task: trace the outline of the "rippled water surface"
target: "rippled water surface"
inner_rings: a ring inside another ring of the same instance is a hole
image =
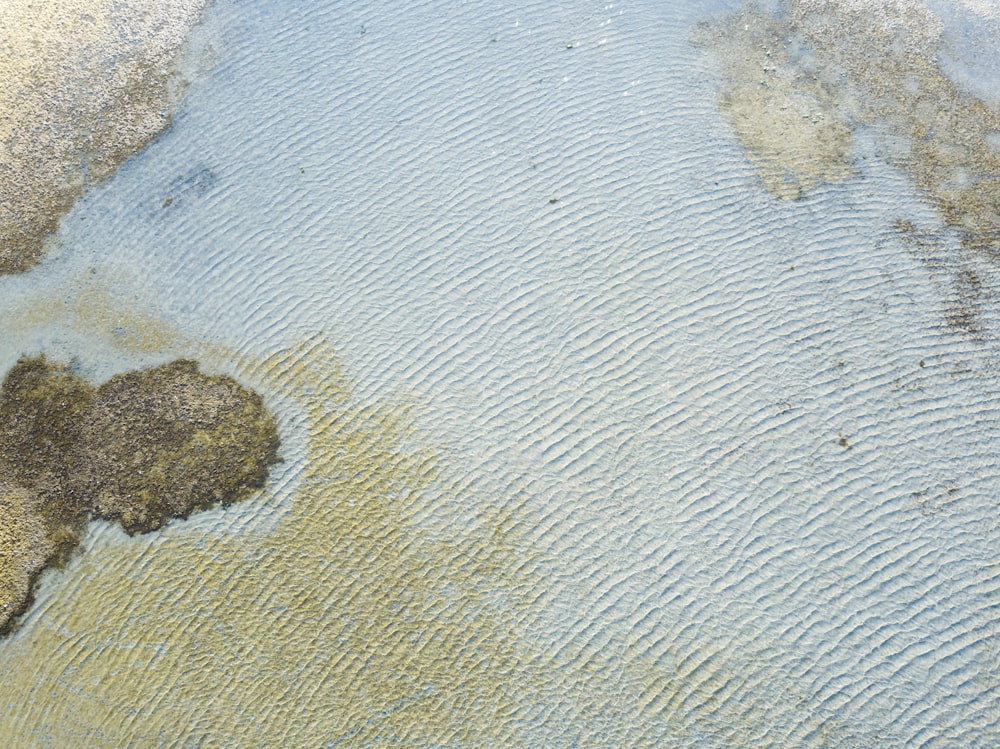
[[[989,244],[990,177],[920,149],[947,130],[941,109],[904,108],[848,64],[787,19],[825,5],[817,0],[749,12],[738,2],[298,3],[220,1],[198,33],[213,62],[193,83],[169,130],[80,200],[62,222],[56,247],[28,274],[0,277],[0,356],[6,372],[20,354],[47,351],[98,381],[124,369],[187,355],[258,390],[279,419],[283,457],[263,494],[136,538],[98,523],[65,569],[47,572],[22,626],[0,644],[0,732],[18,746],[383,746],[988,747],[1000,745],[1000,542],[998,245]],[[955,84],[955,109],[998,150],[996,52],[1000,17],[989,2],[828,2],[848,17],[888,18],[886,35],[917,45],[901,55],[913,86]],[[767,28],[784,57],[756,83],[734,62],[765,51]],[[783,149],[817,142],[829,122],[846,122],[818,161]],[[940,21],[931,41],[907,29],[914,7]],[[749,41],[732,31],[756,18],[762,35]],[[782,106],[811,108],[792,120]]]

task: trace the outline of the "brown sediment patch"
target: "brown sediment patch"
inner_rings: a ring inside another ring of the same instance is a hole
[[[1000,151],[996,147],[1000,115],[985,102],[961,90],[942,71],[938,62],[942,33],[939,19],[918,0],[785,0],[777,13],[769,13],[755,5],[700,26],[697,39],[713,51],[724,77],[722,104],[740,141],[756,165],[769,189],[780,197],[793,198],[825,181],[835,181],[849,174],[850,131],[861,125],[875,131],[881,157],[904,170],[939,209],[946,225],[958,231],[964,245],[1000,258]]]
[[[860,121],[884,126],[890,133],[904,138],[908,148],[898,153],[886,152],[889,161],[902,167],[938,206],[947,224],[959,231],[964,245],[1000,257],[1000,155],[990,138],[1000,130],[1000,114],[983,101],[960,90],[941,70],[938,63],[941,34],[941,23],[920,1],[884,0],[864,4],[826,0],[800,0],[791,4],[791,20],[804,33],[817,53],[847,73],[865,94],[857,110]]]
[[[182,517],[212,504],[234,502],[263,485],[270,465],[275,462],[278,439],[275,423],[259,396],[228,377],[203,375],[194,362],[185,360],[118,375],[96,388],[70,369],[37,357],[20,359],[5,378],[0,393],[0,551],[0,632],[7,631],[30,603],[32,585],[44,567],[64,561],[78,543],[88,516],[118,521],[129,534],[154,531],[171,518]]]
[[[70,454],[70,485],[94,515],[106,519],[116,519],[128,533],[147,532],[159,527],[171,517],[185,517],[195,510],[231,500],[263,485],[270,465],[275,461],[278,439],[275,425],[259,396],[225,376],[204,376],[192,360],[180,360],[158,367],[117,375],[96,389],[80,424],[79,436]]]
[[[169,124],[171,115],[184,90],[184,82],[176,67],[186,39],[209,0],[69,0],[57,3],[5,0],[0,6],[0,273],[24,272],[41,258],[46,237],[55,231],[62,216],[83,193],[86,186],[106,179],[127,157],[143,148]]]

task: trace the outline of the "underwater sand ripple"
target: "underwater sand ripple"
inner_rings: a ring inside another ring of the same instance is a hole
[[[336,353],[314,343],[246,367],[277,396],[283,415],[323,455],[339,444],[339,458],[292,465],[268,511],[246,521],[237,545],[206,520],[202,538],[162,537],[203,559],[204,579],[167,592],[156,579],[179,579],[169,555],[151,551],[103,571],[80,564],[63,595],[124,587],[141,576],[144,594],[120,598],[127,611],[58,624],[89,653],[79,671],[59,673],[40,656],[57,636],[40,619],[6,664],[41,663],[66,712],[136,742],[162,732],[207,745],[269,745],[293,738],[350,743],[544,744],[555,746],[888,746],[995,743],[997,685],[985,667],[995,636],[995,571],[987,567],[997,478],[989,442],[997,421],[996,385],[975,342],[935,323],[934,292],[902,246],[871,228],[910,193],[891,180],[872,204],[820,191],[793,204],[747,189],[752,172],[718,129],[709,88],[691,83],[700,53],[684,52],[691,26],[638,15],[616,45],[597,46],[606,28],[598,9],[519,7],[522,33],[505,7],[467,8],[424,3],[379,39],[379,8],[290,9],[246,51],[248,64],[270,66],[260,98],[205,117],[229,125],[241,146],[227,162],[225,139],[202,146],[220,179],[185,245],[183,213],[173,212],[164,287],[270,350],[306,326],[330,330]],[[138,676],[129,685],[153,706],[147,725],[124,715],[130,704],[114,685],[80,691],[103,668]],[[666,33],[674,46],[652,59],[684,60],[661,73],[649,59]],[[21,723],[5,715],[13,736],[46,717],[33,705]],[[286,127],[264,102],[276,94],[291,116]]]

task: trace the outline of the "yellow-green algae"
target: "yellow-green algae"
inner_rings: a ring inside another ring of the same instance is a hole
[[[543,537],[559,532],[532,502],[527,484],[486,502],[472,479],[451,477],[446,454],[428,446],[416,428],[413,402],[361,402],[328,342],[317,339],[240,366],[250,381],[269,382],[284,399],[281,411],[309,437],[305,457],[291,460],[281,484],[291,496],[264,495],[240,533],[179,529],[128,540],[107,534],[45,583],[43,609],[0,647],[0,734],[21,747],[108,745],[174,747],[372,746],[448,746],[657,747],[671,744],[749,747],[790,716],[810,730],[843,735],[844,725],[810,705],[794,684],[765,684],[767,663],[689,635],[694,622],[626,627],[605,640],[591,629],[561,633],[546,619],[561,563],[538,548]],[[683,628],[689,645],[672,645]],[[749,679],[764,691],[745,690]]]
[[[825,182],[841,180],[851,173],[851,132],[862,125],[878,134],[879,155],[905,171],[938,208],[946,225],[958,231],[963,244],[997,258],[1000,247],[1000,114],[980,99],[958,88],[939,67],[942,29],[939,19],[919,0],[783,0],[772,13],[752,3],[734,13],[700,25],[697,39],[714,51],[724,77],[722,106],[769,189],[780,197],[796,198]]]
[[[153,531],[169,520],[219,502],[233,502],[262,485],[276,456],[278,438],[275,423],[259,396],[226,376],[204,376],[193,361],[183,360],[115,376],[96,389],[66,366],[51,363],[43,357],[22,357],[4,379],[0,392],[0,516],[0,632],[6,631],[31,602],[31,588],[44,566],[63,561],[76,546],[88,516],[116,520],[129,534]]]
[[[104,180],[130,155],[140,150],[165,128],[186,84],[176,67],[189,33],[197,23],[208,0],[5,0],[0,5],[0,274],[26,271],[41,258],[46,237],[56,230],[60,219],[87,186]]]
[[[69,278],[56,290],[43,288],[19,297],[17,304],[3,311],[5,327],[9,336],[16,336],[22,348],[30,348],[33,341],[48,340],[48,346],[57,346],[49,331],[60,331],[62,340],[73,341],[59,349],[63,356],[71,356],[73,351],[85,345],[90,352],[104,351],[133,368],[143,366],[152,355],[161,360],[181,356],[198,357],[199,343],[167,323],[156,311],[154,300],[142,288],[133,269],[118,266],[114,272],[113,282],[95,270],[80,277]],[[143,299],[143,309],[136,306],[135,299]]]

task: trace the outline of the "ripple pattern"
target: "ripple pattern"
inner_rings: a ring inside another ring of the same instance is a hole
[[[307,736],[319,745],[556,746],[990,747],[1000,743],[997,595],[998,404],[996,303],[985,295],[978,338],[946,324],[949,299],[939,280],[893,228],[901,218],[925,227],[935,218],[903,174],[878,166],[792,203],[768,196],[717,109],[708,64],[690,41],[692,28],[714,8],[588,2],[486,7],[424,0],[390,12],[377,4],[235,7],[219,10],[232,31],[212,80],[195,85],[174,130],[70,216],[64,227],[76,263],[109,275],[134,266],[136,292],[155,285],[169,318],[195,338],[223,337],[251,353],[239,365],[244,376],[286,408],[289,471],[258,514],[225,518],[264,539],[303,508],[301,486],[345,480],[335,454],[308,457],[309,432],[336,434],[339,406],[308,400],[328,381],[350,381],[358,419],[404,402],[414,418],[398,450],[434,448],[434,461],[411,465],[421,489],[396,496],[383,463],[356,461],[358,487],[381,486],[406,523],[360,526],[388,567],[368,566],[350,544],[311,551],[290,593],[265,557],[252,555],[257,599],[235,612],[243,639],[205,636],[213,609],[158,622],[165,644],[192,656],[169,685],[133,664],[130,679],[152,721],[170,730],[192,712],[189,685],[207,684],[229,669],[288,681],[284,698],[264,706],[260,690],[226,694],[174,743],[263,746]],[[435,639],[453,650],[428,644],[404,661],[413,681],[393,706],[424,705],[435,720],[393,723],[393,708],[359,693],[364,659],[404,637]],[[76,629],[59,654],[63,700],[111,647]],[[60,628],[61,581],[54,575],[16,648],[27,658],[38,630]],[[400,592],[384,581],[405,569],[434,600],[416,614],[373,600]],[[385,619],[369,630],[367,657],[347,633],[337,649],[337,621],[376,612]],[[125,577],[138,612],[165,589],[136,564]],[[204,580],[170,589],[175,611],[222,583],[206,571]],[[93,736],[145,736],[133,723],[88,715]],[[253,611],[284,607],[277,635],[260,635]],[[336,352],[319,361],[294,346],[318,332]],[[107,636],[149,645],[149,633],[139,620]],[[437,703],[427,673],[454,686]],[[264,714],[238,735],[233,713]],[[30,736],[7,708],[4,729]],[[300,364],[311,373],[308,387],[288,374]],[[344,580],[345,596],[330,594],[331,580]],[[339,710],[353,699],[373,712]],[[82,212],[108,219],[95,229]],[[22,656],[7,648],[5,669]]]

